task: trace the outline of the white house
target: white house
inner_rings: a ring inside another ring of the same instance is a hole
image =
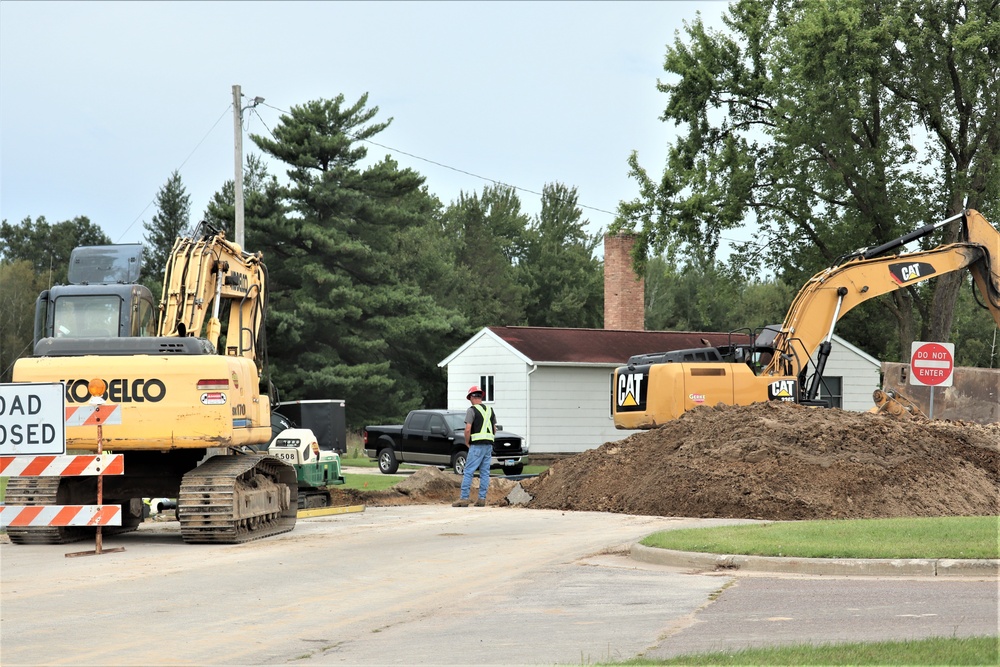
[[[523,327],[485,327],[438,365],[447,368],[449,409],[463,409],[469,405],[465,397],[471,385],[479,385],[486,393],[485,401],[496,409],[499,423],[506,429],[525,437],[533,454],[555,454],[578,453],[635,432],[615,429],[611,414],[611,374],[632,355],[726,344],[729,334],[717,333]],[[873,406],[871,393],[879,387],[880,362],[836,335],[825,372],[826,388],[820,396],[847,410],[866,410]]]
[[[449,409],[465,409],[469,386],[478,385],[486,391],[486,402],[496,408],[499,423],[506,429],[525,437],[532,454],[575,454],[626,437],[636,431],[616,430],[611,415],[611,380],[614,369],[635,355],[750,342],[748,333],[742,341],[725,333],[644,331],[644,281],[633,272],[630,252],[635,238],[628,235],[607,235],[604,240],[604,329],[583,329],[493,326],[482,329],[438,365],[447,368]],[[826,365],[820,397],[846,410],[866,410],[873,407],[872,394],[880,383],[880,362],[834,334],[831,354]]]

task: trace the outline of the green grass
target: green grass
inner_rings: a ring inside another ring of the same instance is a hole
[[[983,517],[941,517],[783,522],[663,531],[647,536],[641,543],[646,546],[697,552],[742,555],[832,558],[946,558],[963,559],[1000,558],[1000,516]]]
[[[372,460],[365,456],[358,456],[351,452],[347,452],[346,454],[341,456],[341,465],[354,467],[377,468],[377,462]]]
[[[965,638],[943,637],[917,640],[861,643],[825,644],[816,646],[798,645],[770,648],[749,649],[732,652],[716,652],[681,656],[660,660],[639,659],[617,663],[604,663],[612,665],[843,665],[1000,665],[1000,639],[996,637],[981,637]]]
[[[368,474],[358,474],[344,473],[345,483],[336,488],[353,489],[367,491],[376,491],[388,489],[400,482],[403,478],[393,476],[383,475],[380,473],[370,475]]]

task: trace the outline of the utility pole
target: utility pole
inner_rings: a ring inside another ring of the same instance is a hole
[[[240,85],[233,85],[234,135],[235,154],[234,159],[235,166],[234,189],[235,219],[234,240],[242,249],[244,242],[244,207],[243,184],[242,151],[242,97]]]

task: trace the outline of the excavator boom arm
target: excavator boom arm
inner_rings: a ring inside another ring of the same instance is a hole
[[[266,296],[266,277],[260,254],[244,253],[240,246],[225,239],[221,232],[196,239],[178,238],[169,257],[164,277],[158,332],[162,336],[193,336],[206,338],[217,348],[221,334],[220,316],[224,307],[228,318],[225,346],[227,355],[241,356],[259,361],[257,342],[263,322]]]
[[[796,296],[774,341],[775,353],[763,374],[787,376],[799,374],[794,360],[803,353],[808,356],[825,340],[829,340],[836,322],[854,307],[868,300],[944,274],[969,268],[992,316],[1000,327],[1000,233],[976,211],[970,210],[964,215],[963,242],[898,256],[876,257],[856,256],[844,263],[821,271],[811,278]]]

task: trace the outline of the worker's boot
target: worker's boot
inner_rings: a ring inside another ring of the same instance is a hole
[[[480,499],[476,501],[475,506],[478,507],[484,507],[486,506],[486,502],[484,499]]]
[[[467,499],[461,499],[453,503],[453,507],[467,507],[470,505],[470,501]]]

